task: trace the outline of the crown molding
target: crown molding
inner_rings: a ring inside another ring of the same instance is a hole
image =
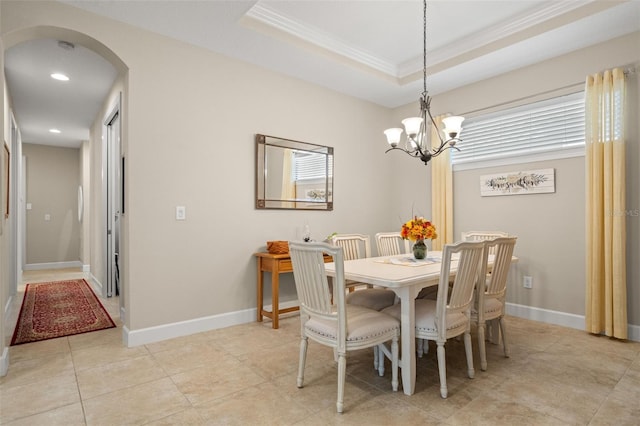
[[[387,75],[402,84],[418,76],[423,66],[422,57],[417,57],[400,64],[394,64],[347,44],[325,32],[277,12],[264,3],[258,2],[246,13],[245,17],[253,19],[271,28],[330,52]],[[536,9],[528,11],[515,18],[503,23],[427,53],[427,67],[429,68],[499,42],[510,44],[509,39],[520,33],[524,39],[538,34],[525,33],[525,31],[534,28],[566,14],[599,3],[595,0],[586,1],[548,1]],[[607,5],[595,7],[598,11],[616,5],[619,1],[610,1]],[[556,22],[554,26],[560,26],[562,22]],[[537,32],[543,32],[542,28]]]
[[[245,16],[256,20],[272,28],[290,35],[321,48],[344,57],[390,76],[397,77],[397,67],[393,64],[383,60],[362,50],[355,48],[320,30],[312,27],[302,22],[293,19],[277,12],[265,5],[257,2],[246,14]]]

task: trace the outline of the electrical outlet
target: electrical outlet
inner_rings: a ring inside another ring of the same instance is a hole
[[[530,276],[524,276],[523,281],[523,287],[526,288],[531,289],[532,287],[532,277]]]
[[[176,206],[176,220],[186,220],[186,207],[184,206]]]

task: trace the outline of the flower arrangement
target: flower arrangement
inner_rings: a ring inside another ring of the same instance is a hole
[[[435,226],[430,221],[426,220],[422,217],[415,217],[402,225],[401,234],[402,238],[414,241],[418,241],[426,239],[436,239],[437,235]]]

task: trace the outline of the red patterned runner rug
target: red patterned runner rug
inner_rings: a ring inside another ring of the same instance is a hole
[[[116,327],[113,321],[84,279],[43,283],[27,284],[23,301],[15,331],[10,345],[16,345],[94,331]]]

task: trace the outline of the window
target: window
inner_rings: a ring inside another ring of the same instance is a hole
[[[573,94],[533,103],[489,114],[473,117],[463,122],[462,141],[457,145],[461,150],[452,152],[452,163],[457,170],[568,157],[584,155],[584,138],[585,124],[584,91]]]
[[[298,181],[316,179],[326,180],[327,172],[327,162],[329,162],[329,174],[332,175],[331,165],[332,161],[328,161],[328,156],[323,154],[321,155],[308,152],[296,151],[293,156],[293,180]]]

